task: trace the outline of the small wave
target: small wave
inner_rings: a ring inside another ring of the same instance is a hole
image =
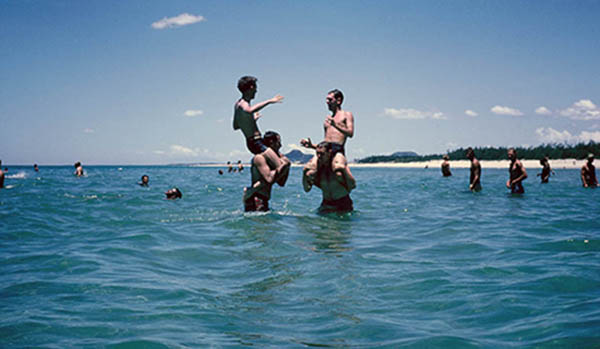
[[[11,175],[7,175],[6,178],[13,179],[25,179],[27,176],[28,175],[24,172],[22,171]]]

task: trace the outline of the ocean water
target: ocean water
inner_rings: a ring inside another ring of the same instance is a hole
[[[532,168],[525,183],[526,194],[517,197],[506,192],[507,170],[483,169],[481,193],[468,192],[468,169],[454,169],[452,178],[442,178],[439,169],[353,169],[359,187],[352,194],[356,211],[349,215],[316,215],[321,191],[302,192],[300,168],[293,168],[286,188],[274,187],[270,213],[243,213],[241,201],[242,187],[249,184],[249,172],[217,174],[217,168],[108,166],[86,167],[87,177],[75,179],[72,167],[41,167],[39,174],[28,168],[11,167],[0,199],[0,348],[79,348],[328,347],[437,347],[441,348],[498,347],[600,347],[600,189],[582,189],[578,171],[557,169],[549,184],[540,184]],[[173,186],[181,188],[183,200],[165,201],[163,192]],[[144,189],[136,184],[143,173],[150,175],[150,187]]]

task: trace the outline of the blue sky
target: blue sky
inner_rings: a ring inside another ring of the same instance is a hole
[[[260,80],[256,102],[282,93],[284,102],[264,109],[259,124],[261,131],[278,130],[286,152],[294,148],[302,137],[323,138],[322,123],[327,113],[325,95],[335,87],[345,92],[344,108],[353,112],[356,124],[355,136],[346,145],[348,158],[412,150],[421,154],[440,153],[459,147],[535,145],[550,142],[600,141],[600,1],[110,1],[0,1],[0,157],[4,164],[71,164],[78,160],[86,164],[160,164],[251,159],[241,132],[232,130],[233,103],[240,97],[235,84],[242,75],[254,75]]]

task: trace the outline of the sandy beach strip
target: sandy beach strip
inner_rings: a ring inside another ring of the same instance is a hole
[[[443,160],[431,160],[429,161],[424,161],[400,163],[393,162],[389,163],[349,163],[350,168],[426,168],[440,168]],[[552,169],[580,169],[586,162],[586,160],[566,159],[561,159],[557,160],[548,160]],[[480,160],[481,168],[490,168],[507,169],[510,162],[509,160]],[[449,160],[450,168],[470,168],[470,160]],[[529,160],[525,159],[521,161],[526,169],[542,169],[539,160]]]
[[[401,163],[397,162],[365,163],[348,163],[351,168],[437,168],[441,167],[442,160],[432,160],[428,161],[422,161]],[[574,159],[560,159],[556,160],[548,160],[552,169],[580,169],[586,163],[585,159],[578,160]],[[509,160],[480,160],[482,168],[490,168],[507,169],[509,165]],[[470,168],[470,160],[449,160],[450,168]],[[542,169],[539,160],[531,160],[525,159],[521,161],[527,169]],[[197,164],[191,164],[192,167],[204,167],[227,168],[228,164],[208,163],[204,164],[201,163]],[[293,163],[292,167],[303,167],[305,164]],[[244,169],[249,169],[250,164],[243,163]],[[237,169],[237,163],[232,167]]]

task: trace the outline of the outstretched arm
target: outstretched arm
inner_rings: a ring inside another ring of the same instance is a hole
[[[275,97],[253,105],[250,105],[247,101],[242,99],[239,103],[240,108],[246,112],[247,113],[254,115],[255,119],[256,117],[255,113],[259,111],[265,107],[270,104],[279,103],[283,100],[284,97],[280,95],[276,95]]]

